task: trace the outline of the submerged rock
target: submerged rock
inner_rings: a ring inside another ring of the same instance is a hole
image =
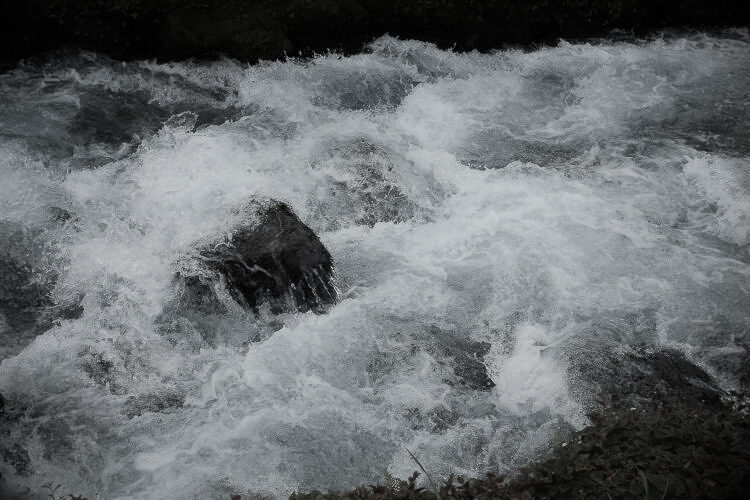
[[[479,342],[459,336],[454,332],[441,329],[435,326],[430,326],[429,331],[431,345],[429,350],[439,357],[447,359],[456,377],[456,382],[477,390],[488,390],[496,386],[488,374],[484,359],[491,347],[490,343]]]
[[[425,328],[420,328],[410,332],[399,332],[403,343],[392,349],[374,353],[365,368],[368,378],[368,384],[379,385],[386,379],[415,365],[414,358],[424,353],[432,358],[443,382],[449,386],[462,387],[473,390],[489,390],[496,386],[488,373],[484,358],[491,348],[490,344],[476,341],[468,337],[465,332],[443,329],[432,325]]]
[[[129,396],[126,402],[124,410],[128,420],[148,413],[163,413],[182,408],[185,398],[184,393],[165,391],[161,393],[145,394],[134,396]]]
[[[750,343],[746,342],[728,352],[721,352],[714,355],[708,360],[709,364],[723,374],[728,374],[736,389],[742,396],[746,398],[750,397]]]
[[[0,359],[19,351],[37,335],[48,329],[58,320],[75,318],[81,315],[80,297],[76,297],[65,303],[57,303],[52,293],[58,279],[58,275],[47,262],[49,255],[39,237],[40,231],[27,229],[16,223],[0,220]]]
[[[0,393],[0,469],[3,463],[7,465],[11,473],[20,476],[28,476],[31,472],[31,460],[28,451],[16,442],[18,424],[25,411],[24,407],[20,406],[12,395],[6,398]],[[2,473],[0,470],[0,483],[2,483]]]
[[[590,407],[602,407],[606,409],[655,409],[681,404],[697,406],[719,407],[724,393],[706,371],[686,358],[684,354],[674,349],[648,345],[612,345],[606,344],[576,349],[572,351],[569,368],[569,374],[574,383],[570,384],[574,393]]]
[[[331,255],[314,232],[297,217],[288,205],[275,201],[265,203],[252,203],[244,210],[244,220],[229,236],[202,246],[190,271],[180,271],[178,278],[182,292],[178,300],[177,309],[186,309],[193,314],[221,314],[227,310],[226,301],[221,292],[225,290],[232,299],[246,309],[258,312],[261,306],[269,308],[272,313],[307,311],[321,312],[336,301],[337,293],[333,283],[333,261]]]
[[[321,186],[311,205],[316,218],[320,219],[324,228],[328,230],[335,230],[348,223],[352,224],[370,226],[383,222],[401,223],[422,215],[420,209],[403,191],[399,184],[391,156],[386,149],[362,138],[333,145],[316,164],[316,168],[326,169],[331,172],[326,178],[326,183]]]
[[[26,264],[3,258],[4,256],[0,256],[0,295],[0,313],[4,318],[5,328],[9,330],[26,329],[34,327],[41,316],[42,309],[53,305],[50,295],[49,281],[37,279],[32,268]]]

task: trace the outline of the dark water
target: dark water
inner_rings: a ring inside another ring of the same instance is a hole
[[[725,389],[743,389],[750,324],[750,37],[740,30],[719,36],[694,35],[628,43],[566,44],[530,52],[454,54],[423,43],[381,38],[368,54],[246,66],[232,61],[203,64],[118,63],[93,54],[67,56],[0,75],[0,264],[5,281],[0,296],[0,392],[22,404],[26,414],[3,439],[28,451],[28,467],[20,472],[4,462],[0,470],[11,485],[34,489],[48,480],[91,498],[227,498],[229,492],[280,497],[298,488],[344,488],[414,471],[407,447],[436,475],[508,472],[537,457],[560,434],[587,424],[570,359],[591,354],[569,347],[582,339],[611,345],[643,343],[675,347],[718,378]],[[237,208],[254,199],[283,200],[317,233],[334,258],[340,301],[325,314],[250,312],[238,307],[199,312],[163,324],[164,310],[176,295],[173,277],[197,242],[232,229]]]

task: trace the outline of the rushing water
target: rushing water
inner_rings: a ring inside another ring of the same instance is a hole
[[[120,63],[89,53],[62,55],[0,75],[0,241],[5,257],[34,268],[32,288],[52,287],[47,309],[74,309],[36,329],[8,309],[0,315],[0,392],[24,407],[24,415],[3,438],[26,449],[31,463],[23,474],[0,462],[1,473],[14,487],[38,489],[47,480],[93,498],[228,498],[229,493],[279,497],[297,489],[344,488],[416,470],[407,448],[435,475],[510,472],[542,453],[559,434],[586,425],[584,397],[578,392],[571,357],[592,355],[575,340],[672,345],[709,370],[728,389],[743,388],[737,362],[750,338],[750,35],[739,30],[714,36],[684,35],[650,40],[567,44],[531,51],[458,54],[418,42],[381,38],[364,54],[246,65],[227,60],[213,63]],[[339,301],[325,313],[255,314],[237,308],[164,322],[163,311],[176,294],[173,277],[180,258],[203,238],[229,231],[237,208],[254,199],[284,200],[320,237],[334,258]],[[475,372],[482,363],[495,386],[488,389]]]

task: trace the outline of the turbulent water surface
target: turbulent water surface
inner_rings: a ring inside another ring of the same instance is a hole
[[[588,342],[616,344],[644,343],[677,347],[729,389],[743,389],[741,366],[750,326],[750,36],[742,32],[560,45],[533,51],[458,54],[423,43],[381,37],[362,55],[246,65],[227,60],[213,63],[119,63],[91,53],[59,55],[44,63],[32,62],[0,76],[0,261],[6,281],[0,303],[0,392],[22,412],[1,438],[7,451],[0,472],[12,486],[34,490],[47,480],[90,498],[228,498],[228,494],[280,497],[298,489],[344,488],[416,470],[407,448],[435,475],[511,472],[539,455],[561,434],[586,424],[586,395],[579,392],[574,359],[589,356]],[[173,280],[181,261],[203,240],[230,232],[239,208],[252,201],[283,200],[320,238],[334,259],[338,302],[325,311],[276,314],[233,307],[178,312],[168,308],[180,291]]]

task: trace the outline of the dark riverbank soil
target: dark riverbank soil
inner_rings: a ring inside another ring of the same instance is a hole
[[[414,38],[461,50],[486,50],[512,44],[544,43],[559,38],[581,38],[602,35],[617,29],[638,34],[670,27],[708,28],[747,25],[750,21],[750,4],[726,0],[410,0],[6,0],[0,8],[0,60],[6,68],[21,59],[64,47],[79,48],[101,52],[120,59],[149,58],[168,59],[211,58],[223,55],[249,62],[327,50],[358,51],[370,40],[385,33],[404,38]]]

